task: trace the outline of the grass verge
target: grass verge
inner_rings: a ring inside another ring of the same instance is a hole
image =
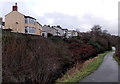
[[[119,58],[114,54],[113,56],[114,58],[118,63],[120,66],[120,58]]]
[[[93,58],[93,60],[85,64],[84,64],[83,68],[78,71],[77,71],[72,75],[70,75],[66,73],[64,76],[65,77],[66,75],[66,78],[61,80],[62,79],[58,79],[55,84],[65,84],[70,83],[71,84],[75,84],[90,74],[96,70],[100,65],[103,61],[105,55],[106,55],[111,52],[106,52],[102,54],[99,54],[97,57]]]

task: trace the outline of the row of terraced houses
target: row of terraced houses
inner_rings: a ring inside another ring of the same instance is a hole
[[[27,16],[19,12],[18,11],[18,7],[16,2],[14,6],[12,6],[12,11],[6,15],[5,16],[5,22],[2,21],[2,18],[0,18],[0,25],[2,28],[3,29],[8,31],[8,30],[12,32],[16,32],[20,33],[31,34],[40,35],[45,37],[58,36],[63,36],[67,38],[75,36],[79,35],[78,34],[78,32],[74,30],[63,29],[63,28],[58,25],[56,26],[45,25],[43,26],[34,18],[30,16]]]

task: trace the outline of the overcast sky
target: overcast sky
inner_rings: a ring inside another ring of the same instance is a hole
[[[55,25],[59,25],[64,28],[72,29],[77,30],[75,29],[82,31],[80,32],[86,31],[90,31],[91,27],[96,24],[101,25],[103,30],[105,29],[109,31],[109,33],[113,34],[117,34],[118,32],[118,1],[120,1],[120,0],[0,0],[0,8],[3,8],[1,9],[0,10],[0,17],[3,17],[10,12],[11,12],[12,8],[12,7],[16,1],[18,4],[18,11],[23,14],[26,15],[31,16],[37,19],[42,25],[46,24]]]

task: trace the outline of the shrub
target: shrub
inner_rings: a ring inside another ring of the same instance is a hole
[[[40,36],[23,34],[6,32],[3,32],[3,38],[2,36],[3,42],[2,43],[3,53],[2,57],[3,56],[2,60],[3,64],[3,82],[42,82],[42,84],[47,83],[54,82],[58,77],[62,76],[63,72],[65,72],[67,69],[69,67],[73,64],[73,60],[72,60],[71,56],[64,45],[64,43],[55,43],[51,40],[44,38]],[[67,65],[68,67],[66,67]]]

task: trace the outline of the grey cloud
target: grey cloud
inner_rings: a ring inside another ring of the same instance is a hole
[[[96,17],[93,15],[89,13],[87,13],[80,18],[77,16],[71,16],[63,13],[57,12],[46,13],[42,16],[38,16],[27,8],[26,6],[25,8],[25,4],[21,2],[18,3],[20,12],[26,15],[29,15],[34,17],[43,25],[47,23],[47,22],[46,18],[51,19],[55,20],[54,21],[53,24],[49,24],[52,25],[60,25],[64,28],[73,29],[75,30],[78,29],[81,31],[88,31],[91,29],[89,28],[85,28],[80,25],[87,24],[93,26],[93,25],[98,24],[104,27],[103,28],[103,29],[107,29],[111,34],[116,34],[117,32],[117,23],[115,24],[110,21],[105,20],[104,18]],[[11,5],[15,5],[11,2],[6,3],[2,4],[2,11],[3,15],[2,17],[11,11],[10,9],[12,9]],[[25,11],[21,10],[23,9],[27,11]],[[40,11],[39,8],[38,11]]]
[[[91,29],[89,28],[85,28],[80,25],[87,24],[93,26],[93,25],[98,24],[102,26],[103,30],[106,29],[107,29],[109,33],[113,34],[117,34],[117,30],[118,32],[117,27],[117,23],[113,23],[110,21],[106,20],[103,18],[97,17],[93,15],[88,13],[84,15],[80,18],[76,16],[72,16],[65,14],[57,12],[52,12],[54,13],[45,13],[43,17],[40,17],[38,16],[39,21],[43,24],[47,24],[45,23],[47,22],[45,18],[50,18],[51,20],[51,17],[54,21],[53,24],[50,25],[60,25],[64,28],[73,29],[79,29],[81,31],[88,31]]]

